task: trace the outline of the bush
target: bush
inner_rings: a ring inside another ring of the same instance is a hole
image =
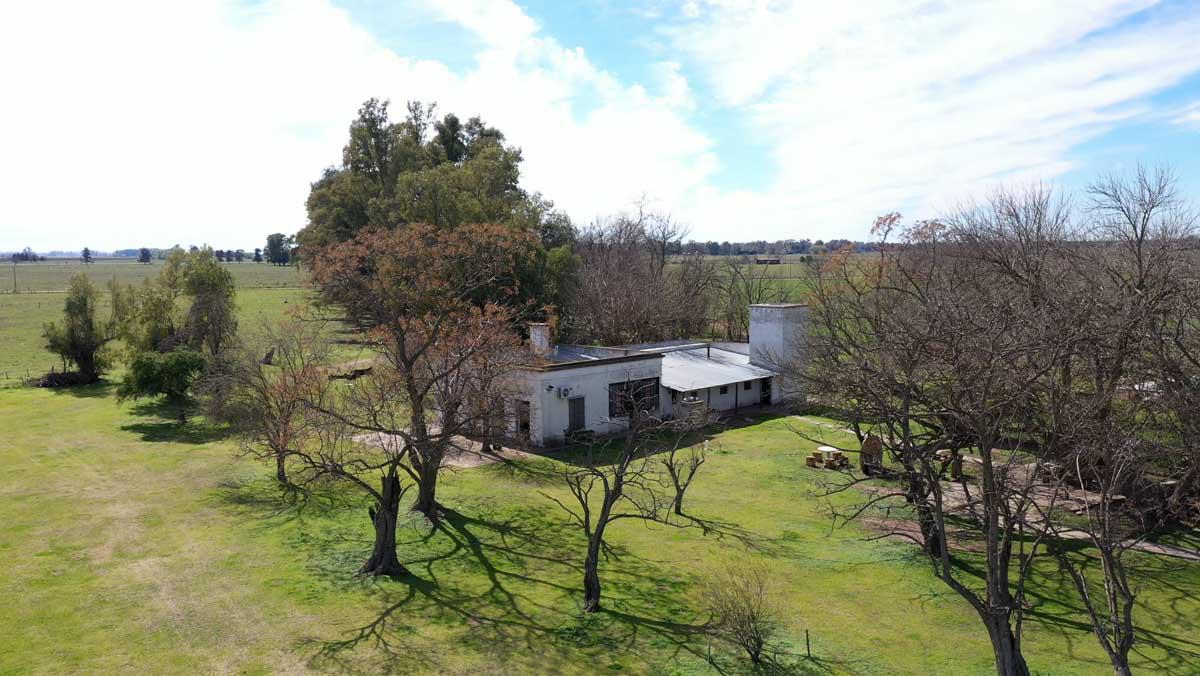
[[[772,646],[781,625],[779,608],[770,574],[761,564],[745,562],[731,562],[704,582],[703,597],[705,606],[712,617],[710,628],[713,634],[743,650],[755,665],[761,665]]]
[[[180,422],[186,421],[186,410],[189,403],[189,391],[194,380],[204,371],[206,363],[202,355],[192,350],[182,349],[164,353],[144,352],[135,356],[118,390],[118,397],[122,399],[164,395],[170,404],[176,407]]]

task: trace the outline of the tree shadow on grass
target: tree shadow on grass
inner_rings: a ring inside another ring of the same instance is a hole
[[[1200,575],[1195,566],[1168,557],[1136,554],[1136,562],[1128,561],[1131,579],[1142,586],[1134,613],[1136,641],[1133,652],[1134,669],[1150,666],[1156,674],[1194,674],[1200,661],[1200,621],[1192,609],[1180,604],[1193,604],[1200,595]],[[1112,667],[1097,645],[1086,611],[1071,580],[1065,574],[1050,574],[1035,566],[1025,590],[1029,606],[1026,623],[1057,635],[1066,647],[1065,653],[1073,660],[1094,664],[1097,671],[1107,671]],[[1086,541],[1070,541],[1062,543],[1084,566],[1086,576],[1100,583],[1099,559]],[[982,583],[984,572],[979,560],[957,555],[954,560],[955,567]],[[1145,626],[1145,619],[1152,614],[1158,627],[1171,626],[1171,633]],[[1148,593],[1152,588],[1160,598],[1153,606],[1146,606]],[[1089,652],[1094,647],[1096,656],[1081,653],[1076,646],[1086,642]],[[1048,554],[1040,554],[1051,565],[1056,565]],[[1170,596],[1166,605],[1160,601],[1163,595]]]
[[[64,387],[44,388],[57,395],[64,396],[68,395],[77,398],[96,399],[108,397],[113,394],[115,385],[107,380],[102,379],[96,383],[85,385],[68,386]]]
[[[231,431],[228,427],[209,423],[203,417],[194,416],[182,423],[178,421],[178,410],[163,399],[139,402],[130,408],[130,412],[135,416],[154,419],[154,421],[126,423],[121,426],[121,430],[141,435],[142,441],[155,442],[167,442],[193,444],[203,444],[221,440],[230,436]]]
[[[404,659],[414,646],[403,638],[412,634],[411,618],[420,616],[422,624],[459,625],[469,630],[456,640],[459,645],[499,659],[549,655],[567,658],[595,659],[599,668],[605,658],[640,659],[640,645],[671,646],[673,656],[684,650],[703,660],[703,635],[707,627],[681,619],[655,617],[662,608],[679,607],[679,585],[641,569],[641,564],[606,570],[606,583],[627,596],[606,599],[607,608],[596,614],[580,613],[583,542],[573,531],[564,531],[549,508],[525,507],[499,515],[493,509],[475,505],[469,510],[444,509],[442,520],[398,544],[409,574],[396,580],[362,581],[383,604],[371,620],[335,639],[309,638],[302,645],[315,651],[309,658],[318,667],[345,667],[344,659],[358,646],[369,645],[391,659]],[[362,537],[357,548],[358,558],[369,554],[370,540]],[[322,573],[347,577],[349,570],[344,563]],[[404,556],[405,551],[420,548],[426,551],[415,556]]]

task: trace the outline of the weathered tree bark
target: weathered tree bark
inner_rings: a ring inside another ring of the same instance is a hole
[[[584,600],[583,611],[589,613],[600,611],[601,585],[598,570],[598,566],[601,543],[601,536],[594,534],[589,540],[584,569]]]
[[[396,528],[398,520],[399,504],[403,491],[398,475],[391,473],[381,478],[381,498],[378,503],[373,519],[375,530],[375,539],[373,551],[369,559],[362,567],[359,572],[363,574],[397,577],[408,573],[403,565],[399,562],[396,549]]]
[[[612,514],[612,506],[619,497],[622,489],[619,484],[613,492],[606,496],[594,529],[590,535],[584,569],[584,601],[583,610],[587,613],[600,611],[601,585],[598,570],[599,559],[604,539],[604,533]]]
[[[984,618],[987,626],[994,653],[998,676],[1030,676],[1030,672],[1022,654],[1018,641],[1011,631],[1007,612],[1000,612],[995,615]]]
[[[291,485],[286,471],[286,465],[285,461],[286,455],[284,452],[275,452],[276,466],[276,477],[278,482],[287,485]]]
[[[439,508],[436,498],[436,492],[439,469],[440,464],[422,460],[418,469],[418,492],[416,500],[412,506],[412,510],[420,513],[432,522],[437,522],[439,517]]]

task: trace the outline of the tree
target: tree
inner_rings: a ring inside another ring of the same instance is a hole
[[[762,665],[782,625],[781,612],[768,570],[760,564],[746,561],[727,563],[705,581],[702,591],[703,603],[712,617],[711,631],[745,652],[756,667]]]
[[[329,244],[350,240],[364,228],[397,229],[417,222],[447,228],[480,223],[497,223],[538,236],[542,244],[530,253],[520,272],[519,294],[547,318],[545,308],[562,310],[558,303],[563,297],[551,295],[571,285],[552,276],[565,268],[548,266],[546,250],[571,244],[575,236],[568,217],[540,194],[529,194],[519,186],[521,150],[504,144],[504,134],[474,117],[463,123],[451,113],[434,123],[434,107],[410,101],[403,121],[390,120],[388,102],[371,99],[364,103],[352,124],[340,167],[329,167],[311,187],[307,204],[308,224],[296,235],[300,252],[316,251]]]
[[[226,251],[220,249],[216,249],[213,253],[215,259],[219,262],[225,262],[227,257]]]
[[[1041,466],[1027,467],[1022,455],[1012,450],[1035,442],[1037,414],[1026,405],[1045,372],[1064,354],[1061,327],[1028,310],[1025,296],[1015,295],[980,270],[980,266],[945,241],[941,223],[917,223],[908,230],[904,246],[868,265],[841,254],[816,271],[810,314],[813,325],[804,368],[792,370],[819,402],[835,408],[861,436],[866,425],[878,436],[899,472],[896,493],[875,494],[845,517],[852,518],[870,506],[900,497],[915,512],[922,550],[937,577],[972,606],[989,634],[999,675],[1028,675],[1020,641],[1025,609],[1025,582],[1045,529],[1035,517],[1033,494],[1041,479]],[[984,550],[984,582],[981,588],[961,576],[946,524],[955,522],[979,540]],[[964,481],[948,482],[953,456],[964,452],[978,456],[979,490],[974,492]],[[892,215],[877,220],[877,229],[887,237],[900,218]],[[949,499],[957,491],[967,495],[964,510],[952,508],[964,501]],[[1055,212],[1041,209],[1043,221],[1053,222]],[[849,474],[842,491],[862,479]]]
[[[239,249],[234,252],[234,258],[237,263],[243,263],[246,255],[244,250]]]
[[[193,350],[205,350],[209,356],[218,357],[236,335],[237,330],[236,307],[234,302],[235,284],[231,273],[217,262],[204,250],[188,258],[183,274],[183,291],[192,299],[185,318],[187,338]]]
[[[195,351],[184,349],[177,349],[165,353],[153,352],[143,352],[134,357],[118,389],[118,399],[163,396],[176,411],[180,424],[186,422],[187,411],[190,404],[190,390],[193,383],[203,371],[206,363],[204,357]]]
[[[263,262],[262,250],[259,248],[255,248],[253,256],[253,262],[259,263]]]
[[[138,256],[138,263],[149,264],[151,261],[151,252],[149,248],[143,247],[139,249]]]
[[[81,259],[84,264],[88,264],[92,263],[92,253],[89,247],[84,247],[82,251]]]
[[[283,266],[289,264],[290,256],[289,238],[281,233],[275,233],[268,236],[265,252],[267,261],[275,265]]]
[[[656,385],[653,392],[626,389],[622,406],[629,413],[628,428],[615,447],[605,444],[593,444],[586,447],[581,457],[574,458],[561,469],[560,477],[574,498],[570,505],[553,496],[543,493],[566,513],[587,539],[583,570],[583,611],[590,613],[601,609],[600,557],[607,547],[606,539],[609,526],[619,521],[630,519],[668,523],[669,506],[683,498],[681,492],[668,497],[664,480],[650,461],[650,456],[663,448],[678,447],[681,439],[692,431],[688,425],[676,425],[653,418],[647,411],[652,407],[644,403],[649,398],[658,396]]]
[[[104,354],[104,347],[117,337],[116,318],[112,317],[106,322],[97,322],[95,314],[98,301],[98,291],[84,274],[72,275],[69,283],[65,302],[63,325],[52,322],[44,325],[43,336],[46,342],[46,349],[60,356],[65,364],[74,364],[83,381],[89,383],[98,380],[108,362]]]
[[[288,486],[293,485],[287,470],[288,460],[320,451],[316,441],[321,421],[305,403],[318,390],[313,381],[327,378],[317,366],[326,362],[328,342],[324,341],[319,323],[291,320],[265,327],[268,359],[258,358],[256,353],[242,347],[208,371],[199,385],[206,417],[231,425],[240,440],[243,453],[273,462],[277,481]]]
[[[672,504],[673,512],[679,516],[684,516],[683,505],[686,491],[693,481],[697,472],[707,459],[706,454],[707,440],[703,446],[689,445],[685,454],[680,454],[680,443],[673,444],[661,461],[669,477],[674,493]]]
[[[581,233],[576,250],[580,258],[578,281],[573,294],[573,325],[564,327],[564,332],[578,340],[597,340],[605,344],[626,344],[697,335],[707,327],[712,287],[716,280],[713,266],[698,255],[686,257],[680,265],[665,265],[664,243],[682,236],[666,216],[640,209],[636,214],[625,214],[595,223]]]
[[[366,230],[347,242],[326,247],[312,258],[312,278],[326,301],[342,309],[367,330],[367,344],[376,356],[369,376],[348,381],[335,409],[330,402],[315,405],[357,434],[373,435],[396,447],[387,462],[410,474],[419,491],[413,508],[431,520],[438,519],[437,480],[446,453],[464,435],[487,438],[505,433],[496,424],[496,401],[505,401],[510,370],[527,359],[513,325],[525,308],[511,304],[517,292],[517,266],[536,244],[530,236],[498,225],[466,225],[452,230],[416,223],[398,230]]]
[[[1083,218],[1048,189],[1000,190],[982,205],[970,205],[937,222],[915,223],[899,248],[886,247],[871,264],[837,254],[816,270],[808,366],[802,376],[821,402],[835,407],[859,434],[874,431],[898,468],[899,494],[917,514],[921,545],[938,576],[975,608],[990,634],[999,674],[1028,674],[1020,647],[1025,582],[1034,553],[1043,546],[1054,556],[1087,612],[1097,637],[1118,674],[1129,673],[1128,657],[1137,633],[1133,613],[1136,593],[1123,553],[1172,517],[1195,481],[1192,425],[1200,363],[1177,358],[1194,332],[1195,273],[1185,251],[1196,217],[1176,199],[1169,174],[1141,170],[1130,180],[1107,177],[1093,186]],[[956,579],[950,526],[978,538],[985,548],[985,587],[980,591]],[[1096,548],[1101,585],[1087,579],[1068,540],[1080,534]],[[954,456],[965,451],[978,457],[977,488],[964,477],[947,477]],[[1074,500],[1068,486],[1091,494],[1079,508],[1087,518],[1064,519],[1065,504]],[[894,232],[900,217],[895,213],[877,220],[880,233]],[[884,494],[859,507],[892,499]],[[849,475],[843,489],[860,480]]]

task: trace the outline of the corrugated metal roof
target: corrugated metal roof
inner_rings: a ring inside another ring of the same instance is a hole
[[[710,349],[700,348],[693,350],[685,350],[666,352],[663,356],[661,384],[666,387],[678,391],[688,391],[737,383],[777,375],[772,371],[749,364],[749,356],[714,348]]]

